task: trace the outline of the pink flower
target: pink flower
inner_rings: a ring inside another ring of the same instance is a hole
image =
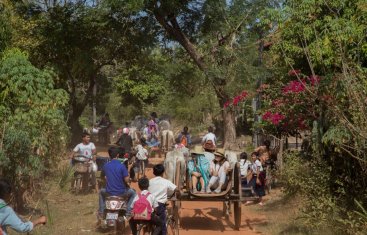
[[[232,102],[235,107],[240,101],[241,97],[240,96],[236,96],[233,100]]]
[[[273,114],[271,118],[271,122],[275,125],[278,125],[281,121],[285,119],[285,116],[279,113],[274,113],[276,114]]]
[[[265,120],[270,120],[272,116],[272,113],[269,111],[265,112],[262,116],[262,119]]]
[[[226,101],[223,106],[225,108],[226,108],[230,105],[230,101]]]
[[[292,93],[297,93],[301,92],[305,90],[305,83],[304,81],[300,82],[300,81],[295,80],[290,82],[282,89],[283,94]]]
[[[262,117],[264,121],[265,120],[268,121],[275,125],[278,125],[281,121],[285,119],[285,116],[279,113],[274,113],[274,114],[269,111],[268,111],[264,113]]]
[[[301,73],[301,70],[290,70],[288,73],[289,76],[296,76]]]

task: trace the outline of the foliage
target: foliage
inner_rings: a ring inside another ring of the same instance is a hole
[[[12,27],[10,23],[10,16],[11,12],[7,3],[5,2],[1,2],[0,5],[0,53],[10,44],[12,32]]]
[[[67,166],[63,166],[59,171],[60,176],[60,180],[59,180],[58,184],[61,189],[66,189],[68,185],[69,186],[70,186],[70,182],[72,181],[75,171],[73,167],[69,165],[65,165]]]
[[[26,182],[31,182],[36,177],[42,176],[44,172],[51,171],[58,161],[67,140],[67,128],[64,119],[64,109],[68,101],[66,93],[61,90],[54,89],[53,81],[54,73],[48,70],[40,70],[36,68],[30,63],[26,54],[16,49],[12,49],[4,52],[0,62],[0,78],[1,90],[0,97],[1,101],[0,106],[0,110],[2,133],[1,132],[2,147],[1,162],[2,176],[7,177],[12,180],[18,190],[16,197],[18,206],[23,206],[24,201],[23,194],[30,187]]]
[[[350,234],[361,234],[367,223],[364,216],[363,208],[361,204],[357,204],[360,211],[344,213],[345,209],[338,204],[338,198],[335,197],[335,191],[329,186],[334,181],[332,173],[332,168],[323,161],[314,159],[310,161],[302,157],[302,154],[295,152],[288,152],[285,156],[285,161],[286,167],[282,173],[282,177],[285,182],[285,187],[284,189],[287,194],[297,194],[302,197],[303,204],[300,217],[298,219],[305,225],[314,231],[319,231],[323,230],[332,231],[338,234],[346,231]],[[344,184],[339,180],[340,190]]]
[[[289,188],[294,184],[297,191],[305,197],[304,218],[310,227],[316,222],[320,226],[333,226],[334,230],[344,231],[346,227],[349,234],[359,234],[365,226],[360,216],[352,213],[344,213],[345,210],[352,211],[359,209],[353,201],[357,200],[364,208],[367,202],[366,194],[360,193],[366,191],[367,187],[366,176],[367,157],[366,152],[366,107],[364,98],[367,94],[365,89],[367,57],[364,48],[367,41],[365,34],[367,27],[366,15],[363,1],[306,1],[292,0],[285,3],[280,19],[278,32],[273,35],[272,58],[273,65],[278,67],[274,72],[274,76],[267,81],[268,86],[259,90],[265,102],[262,113],[269,122],[263,123],[268,130],[278,134],[295,134],[295,130],[302,130],[309,134],[309,146],[302,155],[308,158],[300,160],[297,156],[293,160],[298,162],[300,169],[306,172],[310,180],[305,177],[303,173],[297,171],[296,165],[287,168],[294,173],[287,173],[286,178],[290,183]],[[283,119],[273,123],[270,114],[275,113],[283,114]],[[289,74],[285,75],[290,68]]]
[[[122,13],[113,15],[101,4],[91,4],[87,1],[68,1],[55,1],[44,3],[37,1],[19,2],[13,4],[17,16],[13,23],[17,33],[13,37],[13,45],[29,52],[31,61],[38,67],[51,67],[57,75],[55,81],[55,86],[66,91],[69,95],[68,124],[72,132],[72,142],[79,140],[82,129],[79,122],[79,118],[82,114],[86,106],[96,103],[97,113],[101,114],[105,112],[105,107],[108,102],[108,93],[111,92],[112,80],[109,75],[113,72],[115,66],[118,67],[128,61],[133,60],[140,51],[143,45],[149,47],[155,40],[150,31],[149,22],[145,22],[143,17],[136,20],[132,19],[128,14]],[[96,83],[98,93],[93,97],[93,88]]]
[[[129,104],[134,105],[138,108],[142,108],[144,104],[148,105],[157,102],[158,97],[166,91],[166,67],[168,63],[167,58],[153,51],[152,53],[148,54],[145,53],[139,56],[140,58],[138,63],[134,64],[130,64],[129,68],[123,68],[117,71],[118,75],[115,79],[114,85],[121,96],[123,104]]]
[[[146,17],[158,23],[164,31],[157,29],[158,37],[174,49],[174,55],[190,61],[194,65],[202,72],[198,78],[205,80],[204,86],[209,87],[216,96],[216,100],[221,107],[235,94],[241,93],[245,86],[250,87],[259,74],[264,73],[264,69],[256,65],[257,57],[256,39],[258,35],[255,29],[256,21],[251,12],[256,10],[260,11],[271,4],[267,4],[274,1],[186,1],[161,1],[157,2],[136,0],[124,1],[106,0],[107,4],[113,13],[129,11],[135,18]],[[233,142],[237,132],[234,127],[235,117],[232,109],[226,109],[221,112],[226,142]],[[177,42],[182,47],[181,51],[176,49]]]

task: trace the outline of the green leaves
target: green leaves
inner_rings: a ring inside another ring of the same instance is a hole
[[[45,171],[54,163],[58,160],[60,150],[64,148],[67,135],[67,128],[64,119],[65,115],[63,111],[68,102],[66,91],[54,89],[53,76],[55,74],[47,70],[41,70],[36,68],[29,62],[27,54],[17,49],[6,50],[0,60],[0,82],[2,89],[0,96],[0,120],[1,132],[0,132],[3,148],[0,152],[0,166],[2,170],[2,174],[12,180],[17,187],[22,188],[19,193],[28,186],[23,183],[25,177],[32,179],[42,176]]]

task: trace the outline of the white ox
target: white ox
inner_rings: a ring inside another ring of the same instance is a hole
[[[181,186],[183,182],[184,181],[186,172],[185,155],[189,155],[189,152],[187,148],[182,148],[180,149],[175,149],[171,151],[167,152],[166,157],[164,162],[166,177],[169,180],[174,183],[176,183],[176,167],[178,161],[180,164],[180,172]]]
[[[240,152],[229,150],[225,150],[225,155],[230,164],[231,168],[234,168],[234,166],[238,161],[238,156]]]
[[[170,130],[164,130],[160,132],[161,134],[161,147],[163,151],[164,152],[172,150],[173,147],[175,142],[174,137],[174,135],[172,131]]]
[[[133,141],[137,141],[140,140],[141,136],[141,132],[135,127],[131,127],[130,129],[129,127],[129,134],[131,137]]]

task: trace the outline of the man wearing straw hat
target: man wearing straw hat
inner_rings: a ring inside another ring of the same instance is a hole
[[[225,184],[227,180],[227,174],[229,170],[230,172],[230,165],[225,156],[225,150],[222,148],[218,148],[214,153],[215,157],[213,161],[210,164],[210,173],[211,177],[209,183],[207,187],[207,193],[212,193],[211,189],[215,187],[214,193],[221,193],[222,189]]]

